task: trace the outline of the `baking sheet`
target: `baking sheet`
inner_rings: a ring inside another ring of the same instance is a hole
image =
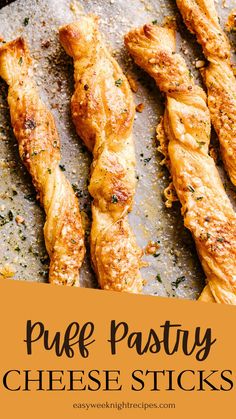
[[[156,255],[145,255],[144,259],[150,265],[142,270],[145,282],[143,293],[162,296],[195,299],[203,288],[204,277],[190,233],[184,228],[179,203],[174,204],[173,209],[167,209],[163,201],[163,191],[169,182],[169,175],[166,169],[160,166],[161,157],[157,151],[155,136],[155,128],[163,112],[163,98],[152,80],[132,63],[123,46],[123,36],[130,28],[155,20],[160,23],[172,16],[176,18],[178,31],[178,47],[184,55],[195,77],[200,77],[194,65],[197,59],[202,59],[201,50],[194,38],[187,31],[176,9],[175,1],[117,0],[94,1],[58,0],[18,0],[0,10],[0,37],[8,41],[22,35],[28,39],[34,63],[35,77],[42,97],[54,114],[61,139],[62,169],[73,185],[79,197],[82,214],[86,225],[87,249],[89,239],[90,219],[90,200],[87,187],[91,157],[76,134],[70,118],[70,100],[73,90],[73,69],[71,59],[65,54],[58,41],[58,26],[74,20],[82,13],[92,12],[101,17],[101,28],[112,51],[126,73],[132,76],[137,82],[138,92],[134,95],[136,104],[145,103],[144,112],[136,114],[134,128],[137,162],[137,170],[138,182],[134,208],[130,216],[130,221],[140,246],[144,249],[152,241],[160,246]],[[1,175],[0,190],[0,275],[20,279],[46,282],[48,275],[48,259],[44,244],[43,229],[45,218],[43,210],[36,201],[30,178],[19,159],[17,144],[9,122],[9,112],[6,101],[7,87],[0,80],[0,171]],[[97,283],[90,266],[88,249],[86,259],[81,270],[81,285],[87,287],[96,287]],[[216,2],[223,26],[231,8],[236,7],[236,0]],[[233,202],[235,202],[235,190],[229,182],[222,168],[219,167],[227,190]],[[20,215],[26,221],[19,225],[14,219]]]

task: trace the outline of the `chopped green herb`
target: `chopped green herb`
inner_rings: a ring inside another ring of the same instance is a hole
[[[19,65],[22,65],[23,62],[23,58],[21,56],[19,59]]]
[[[59,166],[62,172],[63,171],[64,172],[66,170],[64,165],[60,164],[59,165]]]
[[[189,70],[189,77],[192,78],[193,78],[193,74],[191,70]]]
[[[218,236],[217,241],[222,243],[223,241],[224,243],[224,238],[223,237],[219,237]]]
[[[87,152],[87,148],[83,145],[81,145],[81,151],[82,153],[86,153]]]
[[[45,278],[48,276],[48,270],[41,270],[43,271],[39,271],[39,275],[40,275]]]
[[[116,86],[119,87],[122,85],[123,81],[120,77],[119,79],[116,80],[115,83]]]
[[[190,192],[194,193],[195,191],[195,189],[190,185],[188,185],[188,188]]]
[[[12,221],[13,221],[14,217],[13,212],[10,210],[6,216],[0,215],[0,226],[2,226]]]
[[[23,22],[24,26],[27,26],[29,22],[29,17],[25,17]]]
[[[74,184],[72,184],[72,187],[74,191],[76,196],[80,198],[83,197],[83,191],[80,189],[79,189],[78,185]]]
[[[198,144],[200,148],[206,144],[206,143],[201,141],[197,141]]]
[[[146,158],[143,160],[146,164],[147,163],[151,160],[151,156],[150,158]]]
[[[39,255],[39,253],[38,252],[34,250],[32,246],[29,246],[29,250],[28,248],[29,253],[31,253],[36,257],[40,256]]]
[[[35,196],[32,194],[27,194],[29,195],[25,195],[24,198],[29,201],[32,202],[36,201],[35,200]]]
[[[160,274],[157,274],[156,276],[156,280],[160,283],[162,283],[162,280]]]
[[[44,265],[48,264],[49,260],[49,259],[48,255],[44,255],[46,256],[40,258],[40,262]]]
[[[197,197],[196,200],[199,201],[203,199],[203,196],[199,196],[201,197]]]
[[[152,24],[155,25],[157,24],[157,20],[156,19],[152,21]]]
[[[48,173],[51,174],[52,172],[50,168],[47,168]]]
[[[160,253],[155,253],[154,252],[153,257],[158,258],[156,257],[160,256]]]
[[[185,276],[180,276],[182,277],[179,277],[175,280],[177,281],[172,281],[171,284],[173,287],[178,288],[179,284],[185,281]]]
[[[112,196],[111,202],[114,203],[118,203],[118,198],[114,193]]]
[[[1,227],[9,222],[9,219],[8,218],[3,216],[3,215],[0,214],[0,225]]]

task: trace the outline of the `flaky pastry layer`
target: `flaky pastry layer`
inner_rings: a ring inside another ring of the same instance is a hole
[[[24,39],[19,38],[0,47],[0,75],[9,86],[8,95],[8,102],[10,110],[11,121],[15,136],[18,142],[20,156],[31,176],[41,204],[44,208],[46,215],[46,220],[44,228],[45,243],[50,259],[49,281],[54,284],[67,285],[79,285],[79,271],[85,254],[84,236],[78,202],[70,184],[59,167],[60,157],[60,142],[53,116],[41,100],[38,93],[35,81],[32,76],[31,60],[28,47]]]
[[[146,26],[130,31],[125,37],[125,45],[137,64],[150,74],[155,80],[160,90],[166,94],[166,106],[164,118],[162,123],[163,133],[167,138],[168,144],[169,165],[174,185],[182,206],[182,211],[185,225],[192,233],[202,265],[206,275],[208,284],[206,290],[210,300],[214,300],[219,303],[236,304],[236,216],[224,189],[213,159],[207,154],[210,140],[210,115],[206,103],[205,92],[195,84],[183,58],[176,53],[175,34],[172,29],[153,25],[144,25]]]
[[[98,20],[94,15],[83,16],[79,21],[60,28],[60,41],[66,51],[74,60],[74,68],[75,90],[71,102],[72,116],[77,132],[93,155],[89,191],[93,198],[92,211],[91,250],[92,262],[101,288],[119,291],[139,292],[142,287],[142,281],[139,269],[142,253],[137,243],[128,221],[128,213],[131,209],[134,196],[136,183],[135,174],[135,156],[132,132],[134,113],[134,105],[130,88],[127,80],[118,64],[110,54],[103,41],[98,28]]]
[[[219,23],[219,18],[215,6],[214,0],[177,0],[178,7],[189,30],[196,35],[198,40],[209,63],[209,65],[201,71],[207,88],[208,96],[208,105],[210,110],[212,122],[219,139],[222,158],[226,169],[233,184],[236,185],[236,81],[230,59],[230,43]]]

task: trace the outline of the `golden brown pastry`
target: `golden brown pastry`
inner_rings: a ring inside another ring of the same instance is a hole
[[[80,213],[77,199],[70,184],[59,167],[60,155],[60,143],[54,120],[52,115],[40,99],[31,74],[31,61],[28,48],[24,40],[20,38],[4,45],[0,49],[0,75],[9,86],[8,97],[12,126],[19,145],[19,152],[22,160],[32,177],[33,183],[37,191],[40,201],[46,212],[46,222],[44,228],[45,243],[50,259],[49,281],[54,284],[79,285],[79,269],[82,263],[85,251],[84,244],[84,235],[82,227]]]
[[[185,22],[189,30],[193,33],[197,35],[197,40],[202,46],[205,55],[209,62],[208,67],[202,71],[202,74],[208,90],[208,105],[210,110],[212,122],[219,138],[221,153],[224,164],[233,184],[236,185],[236,82],[230,60],[230,45],[228,40],[219,23],[219,19],[215,7],[214,0],[177,0],[177,4]]]
[[[118,64],[112,57],[105,46],[98,29],[98,20],[95,16],[89,15],[60,29],[60,40],[67,53],[74,59],[74,66],[75,91],[71,102],[72,116],[77,132],[93,155],[89,191],[93,198],[92,210],[91,251],[92,264],[97,275],[101,288],[119,291],[140,292],[142,285],[142,281],[139,269],[142,253],[137,244],[128,222],[128,213],[131,209],[134,196],[136,183],[135,174],[135,156],[132,130],[134,115],[134,105],[130,88],[126,78]]]
[[[233,31],[236,29],[236,9],[233,9],[230,13],[228,17],[228,19],[226,25],[226,29],[228,32]]]
[[[144,27],[131,31],[125,37],[125,45],[137,64],[149,73],[155,80],[160,90],[166,94],[166,108],[164,118],[162,122],[163,134],[168,142],[169,165],[174,185],[182,206],[185,225],[191,232],[194,238],[201,262],[207,277],[208,284],[205,292],[211,300],[221,303],[236,304],[236,216],[221,181],[213,159],[208,154],[208,150],[210,138],[210,117],[204,91],[195,84],[183,58],[176,53],[175,38],[175,33],[173,29],[151,25],[145,25]]]

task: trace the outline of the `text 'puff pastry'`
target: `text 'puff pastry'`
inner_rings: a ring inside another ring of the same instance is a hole
[[[209,63],[209,65],[201,70],[208,92],[208,105],[210,110],[212,122],[219,139],[222,158],[226,169],[233,184],[236,185],[236,82],[232,66],[230,60],[230,44],[226,36],[219,23],[219,19],[215,7],[214,0],[177,0],[178,7],[189,30],[196,35],[198,40]]]
[[[183,58],[175,52],[175,33],[172,29],[153,25],[146,25],[130,32],[125,37],[125,45],[137,64],[149,73],[155,80],[161,91],[166,94],[166,107],[163,125],[164,132],[167,138],[170,169],[176,191],[181,202],[185,225],[193,235],[201,262],[207,277],[208,285],[206,291],[210,300],[214,299],[218,303],[236,304],[236,216],[221,181],[213,159],[208,154],[208,149],[210,138],[210,117],[204,91],[195,84]]]
[[[12,126],[19,145],[20,157],[31,175],[33,183],[37,191],[40,201],[46,212],[46,222],[44,228],[45,243],[50,259],[49,281],[54,284],[69,285],[79,285],[79,271],[85,254],[84,241],[84,236],[78,202],[70,184],[59,167],[60,155],[60,142],[53,117],[39,97],[36,86],[31,74],[31,61],[28,48],[25,42],[21,37],[11,42],[3,45],[0,49],[0,76],[5,80],[9,87],[8,98]]]
[[[140,292],[142,285],[142,281],[139,269],[142,252],[138,246],[128,221],[128,213],[131,209],[136,186],[135,171],[135,156],[132,132],[134,113],[134,105],[130,88],[126,78],[118,64],[108,51],[102,40],[98,27],[98,18],[88,15],[76,22],[60,28],[60,40],[65,50],[74,59],[74,68],[75,90],[71,103],[72,115],[77,132],[93,155],[89,191],[93,198],[92,210],[91,251],[92,262],[101,288],[119,291]]]

